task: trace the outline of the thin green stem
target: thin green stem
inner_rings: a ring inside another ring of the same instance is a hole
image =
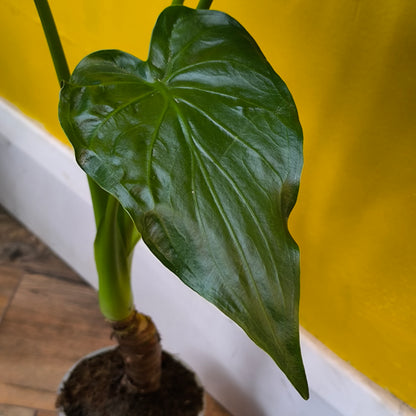
[[[171,4],[172,6],[177,5],[183,5],[184,1],[185,0],[173,0]]]
[[[42,25],[52,58],[57,76],[60,84],[64,81],[69,81],[70,73],[57,29],[47,0],[34,0]]]
[[[209,9],[213,1],[214,0],[200,0],[197,6],[197,9]]]

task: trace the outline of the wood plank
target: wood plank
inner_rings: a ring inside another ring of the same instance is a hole
[[[81,280],[73,270],[54,254],[51,250],[13,218],[0,205],[0,265],[5,265],[24,272],[33,273],[40,273],[65,280],[72,280],[80,282]]]
[[[54,410],[55,391],[63,375],[75,361],[89,352],[111,344],[109,337],[110,333],[97,307],[97,299],[95,291],[82,284],[55,279],[47,276],[26,274],[0,328],[0,401],[29,406],[34,406],[48,410]],[[23,394],[23,391],[39,391],[39,397],[34,404],[32,394]]]
[[[0,416],[56,416],[58,411],[44,410],[36,410],[18,406],[4,405],[0,405]],[[205,395],[206,411],[206,416],[224,416],[228,415],[223,407],[221,406],[213,399],[207,394]]]
[[[2,404],[0,404],[0,416],[36,416],[34,410],[29,408],[14,406]]]
[[[24,407],[32,410],[32,412],[35,412],[35,408],[39,405],[42,406],[43,403],[48,402],[53,403],[55,399],[55,392],[49,392],[41,391],[37,389],[32,389],[19,386],[7,385],[0,382],[0,402],[7,403],[11,407]]]
[[[24,407],[5,404],[0,404],[0,416],[57,416],[58,412],[57,411],[39,410],[32,409]]]
[[[18,268],[13,264],[14,256],[13,240],[17,240],[16,229],[21,227],[15,226],[17,225],[6,213],[0,205],[0,323],[22,278],[22,273],[20,268]]]
[[[0,325],[10,303],[15,293],[22,278],[22,274],[20,270],[6,265],[0,265]],[[1,252],[0,255],[1,258]]]

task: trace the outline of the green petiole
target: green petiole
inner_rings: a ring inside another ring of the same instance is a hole
[[[90,180],[90,188],[93,202],[97,228],[96,238],[94,244],[95,259],[99,280],[99,298],[100,308],[104,316],[111,321],[119,321],[128,317],[134,308],[130,281],[131,273],[131,262],[134,247],[140,238],[140,234],[136,230],[135,225],[116,199]]]
[[[214,0],[200,0],[197,6],[197,9],[209,9],[213,1]]]
[[[60,84],[64,81],[68,81],[70,77],[70,73],[57,29],[47,0],[34,0],[42,25],[49,48],[51,56],[52,57],[56,73]]]

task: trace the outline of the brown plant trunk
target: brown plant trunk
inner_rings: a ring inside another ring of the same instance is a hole
[[[119,351],[123,359],[125,370],[125,375],[122,381],[131,391],[136,391],[140,393],[150,393],[160,388],[162,351],[160,341],[160,337],[156,328],[150,317],[139,313],[134,310],[129,317],[121,321],[111,322],[113,333],[119,344]]]

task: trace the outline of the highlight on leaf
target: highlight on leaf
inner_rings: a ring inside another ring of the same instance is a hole
[[[302,161],[302,132],[294,102],[286,86],[270,65],[251,36],[237,21],[221,12],[173,6],[161,13],[153,32],[148,60],[143,61],[127,53],[116,50],[100,51],[83,58],[62,90],[59,109],[60,121],[75,150],[78,162],[93,181],[117,200],[128,214],[151,251],[186,284],[215,305],[244,329],[251,338],[272,357],[303,397],[308,398],[308,389],[300,351],[298,314],[299,300],[299,250],[288,230],[287,221],[297,197]]]

